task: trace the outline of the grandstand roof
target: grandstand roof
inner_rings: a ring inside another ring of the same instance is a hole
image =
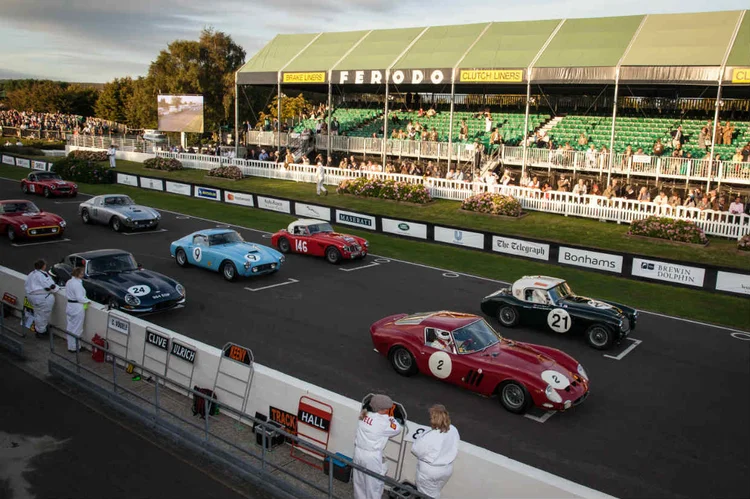
[[[300,85],[332,83],[350,85],[383,84],[388,73],[390,82],[397,84],[447,84],[454,78],[457,84],[517,84],[529,80],[540,83],[607,83],[615,80],[619,68],[620,81],[632,83],[716,83],[724,67],[723,81],[727,84],[750,84],[750,17],[745,10],[703,13],[645,15],[586,19],[573,19],[515,22],[496,22],[462,25],[289,35],[278,35],[246,63],[237,74],[237,83],[266,85],[278,83]]]

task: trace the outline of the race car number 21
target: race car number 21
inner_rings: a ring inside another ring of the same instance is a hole
[[[569,313],[565,310],[560,308],[555,308],[548,315],[547,320],[549,327],[554,331],[560,333],[564,333],[570,330],[572,323]]]

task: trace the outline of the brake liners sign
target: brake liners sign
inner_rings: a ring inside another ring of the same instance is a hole
[[[459,76],[459,81],[463,83],[517,83],[523,81],[523,70],[486,69],[475,69],[473,70],[461,70]]]
[[[326,72],[296,72],[294,73],[283,73],[283,83],[325,83],[326,79]]]

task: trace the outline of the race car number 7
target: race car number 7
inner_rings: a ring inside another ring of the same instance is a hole
[[[563,333],[569,331],[572,325],[572,321],[569,314],[566,310],[559,308],[551,310],[547,317],[547,323],[552,330],[559,333]]]

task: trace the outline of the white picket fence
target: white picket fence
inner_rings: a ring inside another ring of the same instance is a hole
[[[513,186],[491,185],[481,182],[472,183],[438,178],[399,174],[351,170],[325,167],[325,184],[338,186],[343,180],[364,177],[398,181],[425,185],[433,198],[461,201],[477,193],[492,192],[513,196],[521,202],[523,209],[623,223],[628,223],[654,215],[694,221],[707,235],[731,238],[739,238],[750,232],[750,216],[679,206],[675,208],[650,202],[620,199],[608,199],[604,197],[588,195],[580,196],[571,193],[552,191],[544,193],[535,189]],[[245,176],[261,177],[309,183],[316,183],[316,166],[294,164],[287,168],[282,164],[263,161],[224,158],[215,156],[158,152],[158,156],[179,159],[186,168],[208,170],[223,165],[238,166]]]

